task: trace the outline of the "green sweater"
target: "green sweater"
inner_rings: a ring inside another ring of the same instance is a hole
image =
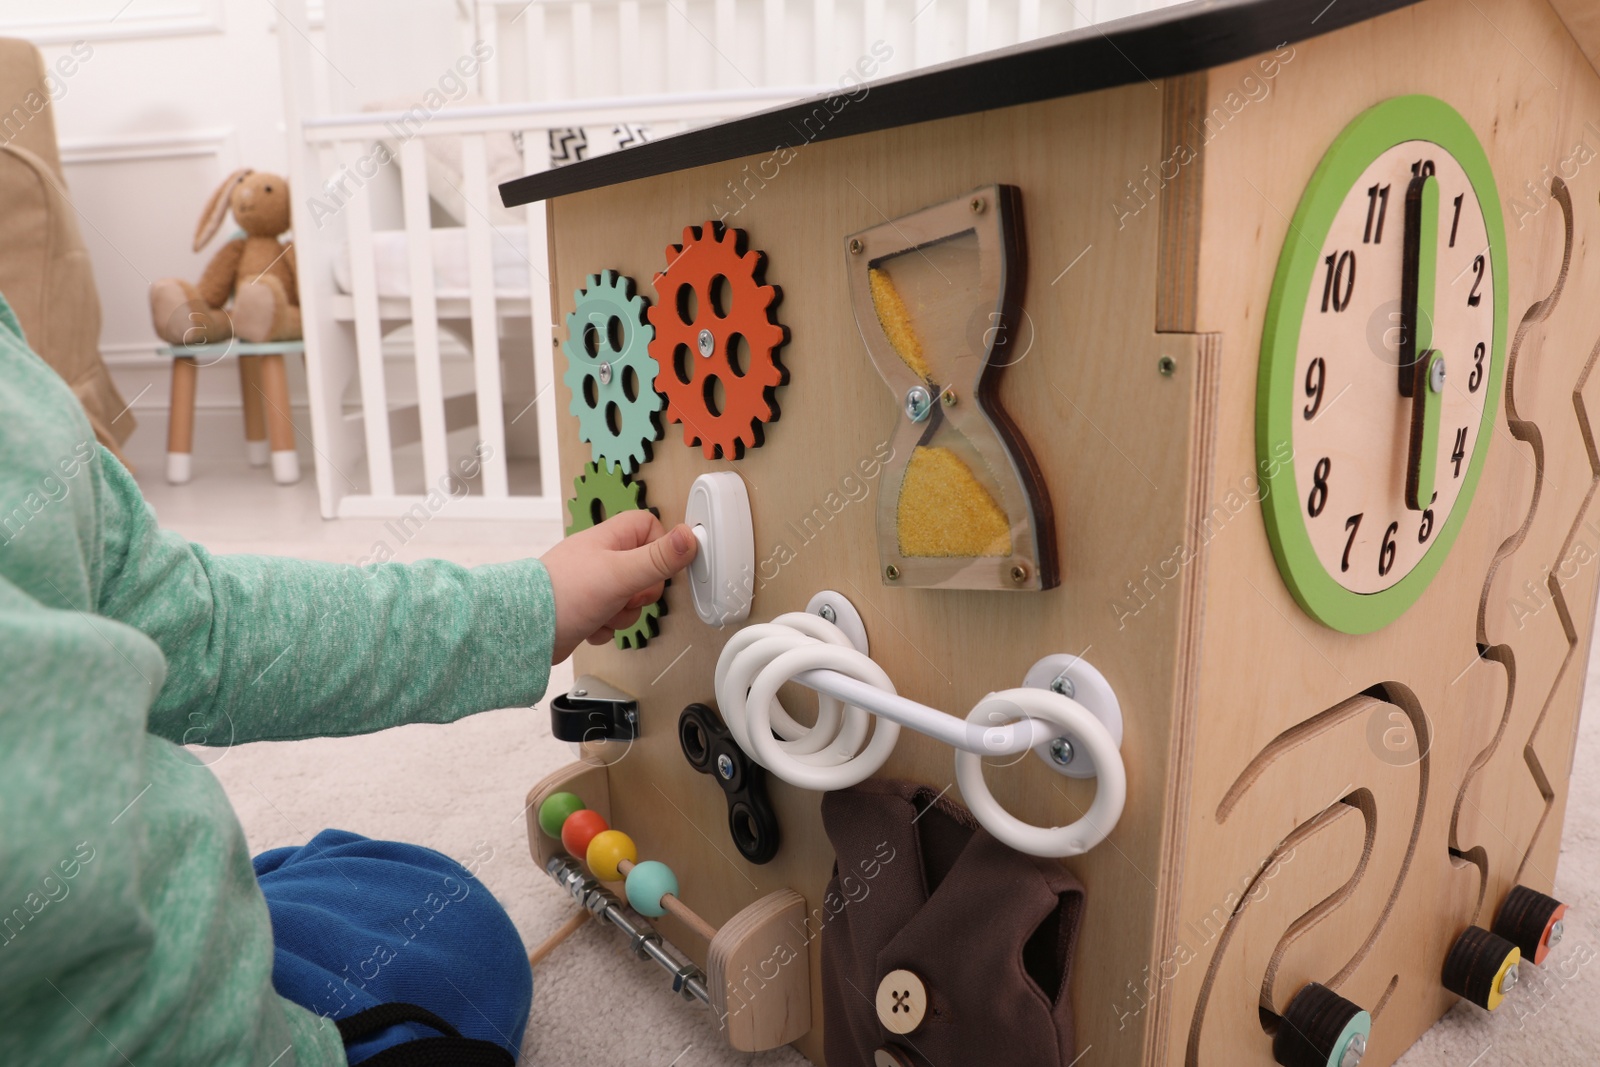
[[[546,688],[553,641],[554,605],[548,575],[537,560],[467,569],[441,561],[365,568],[253,556],[216,556],[160,528],[128,472],[100,447],[67,385],[27,347],[10,307],[0,297],[0,1065],[283,1066],[346,1063],[334,1025],[274,994],[272,930],[241,827],[216,777],[183,746],[365,733],[409,722],[447,722],[489,708],[532,705]]]

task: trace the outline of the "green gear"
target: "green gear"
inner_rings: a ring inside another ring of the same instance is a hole
[[[572,395],[570,410],[579,422],[579,439],[590,443],[595,464],[620,467],[630,475],[650,458],[650,444],[661,437],[660,413],[665,401],[653,388],[659,365],[648,349],[655,330],[646,320],[646,300],[636,294],[633,280],[612,270],[588,276],[587,286],[574,292],[575,308],[566,318],[568,337],[562,346],[569,362],[563,378]]]
[[[629,510],[644,509],[643,495],[644,485],[618,469],[590,462],[574,482],[575,497],[567,502],[572,520],[565,532],[568,536],[594,526],[608,518]],[[633,625],[615,632],[614,639],[618,649],[642,648],[659,633],[659,618],[666,613],[665,596],[661,600],[644,606]]]

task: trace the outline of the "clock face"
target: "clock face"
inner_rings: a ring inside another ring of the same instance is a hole
[[[1465,516],[1492,432],[1504,370],[1507,301],[1505,238],[1493,176],[1480,144],[1459,113],[1432,97],[1402,97],[1377,106],[1352,123],[1329,150],[1304,196],[1283,250],[1266,324],[1258,396],[1258,450],[1267,484],[1264,511],[1278,565],[1295,597],[1314,618],[1347,633],[1371,632],[1393,620],[1415,601],[1444,560]]]

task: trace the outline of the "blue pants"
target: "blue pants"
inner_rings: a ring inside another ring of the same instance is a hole
[[[467,868],[439,853],[416,845],[371,840],[346,831],[324,830],[304,846],[275,849],[254,857],[254,869],[270,910],[275,943],[273,982],[278,994],[336,1022],[345,1036],[349,1063],[356,1064],[408,1043],[445,1057],[436,1062],[513,1063],[518,1056],[531,1005],[532,977],[523,943],[505,910]],[[388,1053],[381,1063],[410,1063],[402,1050]]]

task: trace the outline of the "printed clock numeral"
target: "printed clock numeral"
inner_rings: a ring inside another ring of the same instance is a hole
[[[1349,559],[1351,550],[1354,544],[1364,513],[1358,513],[1348,518],[1345,524],[1348,535],[1341,559],[1341,572],[1348,572],[1350,564]]]
[[[1331,459],[1325,456],[1316,465],[1314,469],[1314,482],[1313,487],[1308,497],[1307,507],[1310,517],[1315,518],[1321,514],[1326,505],[1328,492],[1327,480],[1331,471]]]
[[[1349,306],[1354,295],[1357,261],[1354,251],[1345,251],[1328,254],[1324,261],[1327,269],[1322,306],[1324,314],[1331,309],[1337,313],[1345,311]]]
[[[1321,407],[1325,384],[1326,372],[1326,364],[1323,357],[1316,357],[1308,367],[1305,382],[1305,395],[1312,400],[1303,410],[1304,418],[1310,420],[1314,418]]]

